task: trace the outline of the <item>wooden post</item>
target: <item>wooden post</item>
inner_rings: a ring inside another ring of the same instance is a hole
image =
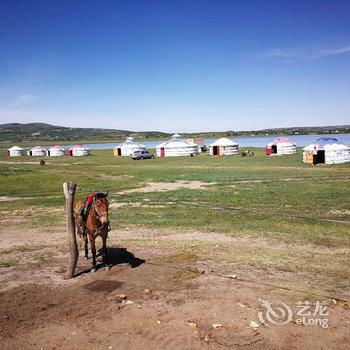
[[[72,183],[64,183],[63,188],[66,201],[66,212],[67,228],[68,238],[70,249],[70,256],[67,270],[66,274],[66,278],[72,278],[74,275],[79,253],[77,245],[75,229],[75,222],[73,212],[74,201],[74,197],[77,185],[78,184]]]

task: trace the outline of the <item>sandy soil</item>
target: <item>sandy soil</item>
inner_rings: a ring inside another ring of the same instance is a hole
[[[200,349],[204,347],[212,349],[348,349],[349,342],[350,310],[344,303],[329,301],[329,327],[325,329],[318,326],[303,326],[296,323],[296,318],[284,325],[261,325],[257,313],[262,310],[259,299],[275,302],[282,301],[295,310],[297,301],[309,300],[314,301],[322,299],[273,287],[277,280],[287,279],[299,280],[299,275],[287,275],[277,271],[273,273],[235,266],[224,262],[203,262],[179,255],[178,259],[171,258],[176,252],[171,250],[138,248],[133,250],[126,245],[122,247],[116,243],[125,236],[160,237],[167,236],[192,241],[197,233],[163,233],[159,231],[125,232],[111,231],[109,256],[112,267],[109,271],[101,268],[94,274],[89,272],[90,262],[80,258],[77,270],[78,276],[69,280],[64,279],[64,273],[67,262],[66,243],[64,228],[43,231],[35,230],[15,231],[0,229],[0,257],[18,259],[19,265],[0,269],[0,343],[2,349],[71,349],[75,348],[94,349]],[[207,241],[224,240],[228,238],[215,232],[204,237]]]
[[[3,196],[0,196],[0,202],[7,201],[19,200],[21,198],[17,197]]]
[[[202,189],[208,186],[217,184],[214,182],[208,183],[209,182],[195,181],[189,181],[177,180],[179,181],[172,182],[166,183],[168,182],[158,182],[160,183],[155,182],[147,183],[144,187],[136,188],[120,192],[122,194],[137,192],[141,192],[144,193],[162,191],[162,192],[176,190],[184,188],[185,189]]]

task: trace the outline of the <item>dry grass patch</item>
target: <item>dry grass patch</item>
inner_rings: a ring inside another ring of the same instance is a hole
[[[173,279],[177,281],[187,281],[195,278],[199,276],[200,274],[200,272],[196,269],[187,270],[183,269],[185,270],[179,270],[175,272],[172,276]]]
[[[178,253],[167,255],[162,256],[158,259],[162,262],[170,263],[189,262],[196,262],[197,260],[197,255],[194,253],[190,252],[186,252],[182,253],[180,252]]]

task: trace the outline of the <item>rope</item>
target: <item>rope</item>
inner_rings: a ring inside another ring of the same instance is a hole
[[[257,209],[253,208],[253,209],[238,207],[232,207],[228,206],[216,205],[213,206],[209,204],[200,204],[184,202],[181,202],[181,204],[190,204],[196,206],[200,206],[205,207],[216,210],[226,210],[239,211],[251,213],[252,209],[253,210],[259,211],[259,215],[268,216],[282,216],[288,218],[293,218],[310,220],[321,221],[344,224],[350,224],[350,221],[339,220],[322,218],[309,216],[300,215],[296,215],[285,213],[280,211],[268,212],[262,212]]]
[[[265,286],[288,291],[304,294],[315,296],[338,301],[343,302],[348,302],[348,300],[342,298],[320,293],[315,293],[289,287],[285,287],[269,283],[261,282],[256,281],[248,279],[235,277],[219,274],[213,272],[209,272],[206,274],[212,275],[216,277],[242,282]],[[146,261],[147,264],[156,266],[165,267],[172,269],[184,271],[193,273],[198,275],[199,271],[195,270],[188,268],[183,268],[174,266],[170,266],[165,264],[161,264],[149,261]]]
[[[172,201],[172,204],[179,204],[183,205],[194,206],[202,208],[207,208],[215,210],[220,210],[235,211],[244,212],[252,215],[257,214],[262,216],[273,217],[281,216],[286,218],[310,220],[326,222],[349,225],[350,221],[345,220],[341,220],[322,218],[303,215],[294,215],[279,211],[273,211],[263,212],[256,208],[249,208],[226,206],[222,205],[218,205],[207,203],[195,203],[191,202],[181,201],[176,202]],[[158,201],[156,202],[147,202],[148,206],[152,207],[152,205],[167,204],[167,202]],[[109,204],[117,202],[118,201],[113,201]]]
[[[310,220],[326,222],[342,224],[346,224],[346,225],[350,224],[350,221],[344,220],[329,219],[310,216],[304,215],[294,215],[279,211],[267,212],[265,211],[263,212],[258,209],[254,208],[247,208],[218,205],[207,203],[197,203],[182,201],[174,202],[174,204],[179,204],[195,206],[200,207],[204,207],[216,210],[225,210],[247,212],[251,214],[252,210],[257,211],[259,215],[271,217],[272,216],[280,216],[288,218],[302,219],[306,220]],[[125,195],[117,193],[109,194],[109,197],[125,197]],[[166,202],[157,201],[159,202],[147,202],[147,204],[166,204]],[[114,202],[110,202],[110,204],[117,202],[115,200]],[[244,180],[236,180],[239,181],[246,181]]]
[[[237,178],[239,179],[235,179],[224,181],[222,181],[222,184],[226,185],[224,184],[235,182],[253,182],[257,181],[262,182],[283,181],[286,181],[286,178],[278,178],[254,179],[256,178],[248,179],[241,179]],[[288,181],[299,180],[330,180],[329,175],[327,176],[307,176],[303,177],[297,176],[299,177],[287,177]],[[94,189],[84,188],[80,186],[76,189],[80,191],[91,192],[96,192],[96,189]],[[350,180],[350,178],[345,174],[342,176],[337,175],[337,179],[344,180]],[[122,196],[124,195],[116,192],[114,193],[110,193],[109,196]],[[334,180],[335,179],[331,179],[333,182]]]
[[[341,224],[349,225],[350,221],[344,220],[330,219],[310,216],[304,215],[295,215],[279,211],[273,211],[263,212],[256,208],[251,208],[235,207],[222,205],[218,205],[207,203],[195,203],[191,202],[181,201],[176,202],[172,201],[174,204],[178,204],[194,206],[212,209],[217,210],[238,211],[247,213],[252,214],[252,211],[258,212],[257,213],[262,216],[271,217],[281,216],[281,217],[298,219],[309,220]],[[109,204],[117,203],[119,199],[125,197],[125,194],[115,193],[110,193],[108,196],[111,198],[116,198],[116,200],[109,201]],[[18,199],[28,200],[40,198],[49,198],[47,197],[56,198],[61,197],[61,195],[52,196],[24,197]],[[147,202],[148,205],[153,205],[166,204],[168,203],[159,201],[157,202]],[[97,190],[78,188],[78,190],[87,192],[91,193]]]
[[[99,190],[93,189],[84,188],[80,187],[75,188],[79,191],[83,191],[87,193],[102,192],[104,192]],[[112,193],[108,193],[108,197],[123,197],[124,195],[120,193],[116,192]]]

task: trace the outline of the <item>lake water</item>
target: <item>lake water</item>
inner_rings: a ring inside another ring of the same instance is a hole
[[[333,137],[337,139],[346,145],[350,146],[350,134],[334,134],[328,135],[325,134],[321,135],[293,135],[287,136],[283,135],[280,137],[287,137],[294,142],[295,142],[298,147],[303,147],[314,142],[317,139],[321,137]],[[230,137],[228,138],[238,143],[240,147],[264,147],[274,139],[279,136],[273,135],[275,136],[248,136]],[[84,144],[92,150],[105,150],[112,149],[120,143],[114,142],[116,143],[106,143]],[[155,148],[156,146],[165,141],[144,141],[140,142],[148,148]],[[216,138],[206,138],[204,142],[207,146],[216,140]],[[62,145],[66,147],[70,147],[72,145]]]

